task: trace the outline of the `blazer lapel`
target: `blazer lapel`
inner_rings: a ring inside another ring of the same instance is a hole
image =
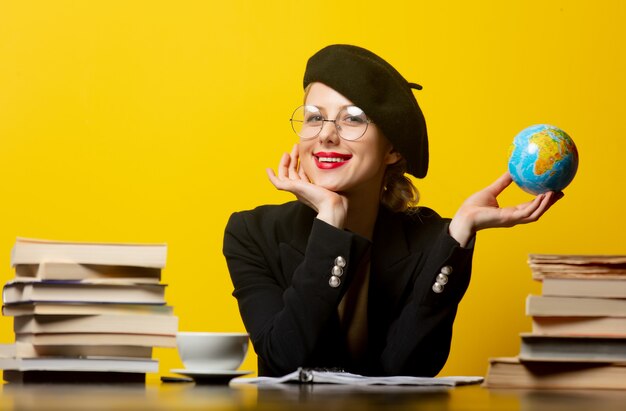
[[[372,262],[372,270],[370,290],[374,290],[379,297],[370,294],[370,298],[374,297],[374,302],[383,304],[387,307],[378,306],[377,309],[383,308],[386,312],[387,308],[393,312],[413,290],[409,285],[413,283],[412,279],[420,259],[421,253],[411,251],[407,240],[406,231],[402,223],[401,215],[392,213],[382,207],[381,209],[374,234]]]

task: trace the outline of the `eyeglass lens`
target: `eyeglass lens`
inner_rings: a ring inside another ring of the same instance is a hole
[[[325,122],[333,122],[340,137],[347,140],[355,140],[363,136],[367,129],[369,121],[363,110],[355,106],[349,106],[342,109],[334,120],[329,120],[324,117],[321,111],[318,107],[311,105],[303,105],[295,110],[291,118],[291,122],[294,132],[302,139],[308,139],[316,137],[321,132]]]

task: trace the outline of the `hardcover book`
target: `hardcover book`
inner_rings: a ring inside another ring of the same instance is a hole
[[[171,335],[175,335],[178,329],[178,318],[174,316],[145,314],[131,315],[114,315],[102,314],[98,315],[27,315],[14,318],[14,330],[15,334],[28,333],[114,333]]]
[[[84,264],[65,262],[53,262],[49,261],[38,264],[19,264],[15,265],[16,279],[67,280],[123,279],[137,283],[158,283],[161,278],[161,268],[133,266]]]
[[[626,389],[626,363],[595,363],[569,362],[522,362],[516,357],[491,358],[484,384],[488,388],[514,388],[537,389]]]
[[[124,333],[66,332],[64,333],[19,333],[15,335],[15,341],[20,342],[29,343],[37,346],[70,345],[119,345],[142,346],[163,347],[176,348],[176,335],[170,335],[132,334]]]
[[[138,284],[106,283],[102,282],[94,283],[79,281],[34,281],[30,282],[12,281],[6,283],[3,289],[3,303],[7,305],[16,303],[35,302],[91,302],[137,304],[145,303],[160,304],[165,304],[165,284]]]
[[[167,244],[115,243],[99,243],[55,241],[37,239],[17,238],[11,253],[11,265],[30,264],[38,264],[46,262],[69,263],[104,265],[131,266],[163,268],[166,262]]]
[[[521,361],[538,361],[577,362],[626,362],[626,338],[622,337],[601,337],[579,336],[547,336],[525,333],[521,335],[521,347],[519,357]]]

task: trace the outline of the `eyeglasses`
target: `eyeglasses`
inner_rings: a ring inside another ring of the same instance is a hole
[[[325,119],[318,107],[311,105],[304,105],[297,108],[293,113],[290,120],[294,132],[302,139],[310,139],[318,136],[321,132],[325,122],[332,122],[335,126],[338,134],[342,139],[353,141],[362,137],[367,130],[368,126],[372,122],[360,108],[355,106],[347,106],[340,111],[334,120]]]

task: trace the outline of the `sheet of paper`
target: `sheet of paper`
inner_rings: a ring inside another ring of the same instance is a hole
[[[451,387],[459,385],[476,384],[483,382],[483,377],[479,376],[461,376],[439,377],[432,378],[424,377],[400,376],[388,376],[372,377],[342,372],[319,371],[317,370],[300,368],[296,371],[281,377],[271,377],[239,378],[232,381],[233,383],[267,385],[287,383],[291,382],[310,383],[336,384],[349,385],[403,385],[426,386],[446,386]]]

